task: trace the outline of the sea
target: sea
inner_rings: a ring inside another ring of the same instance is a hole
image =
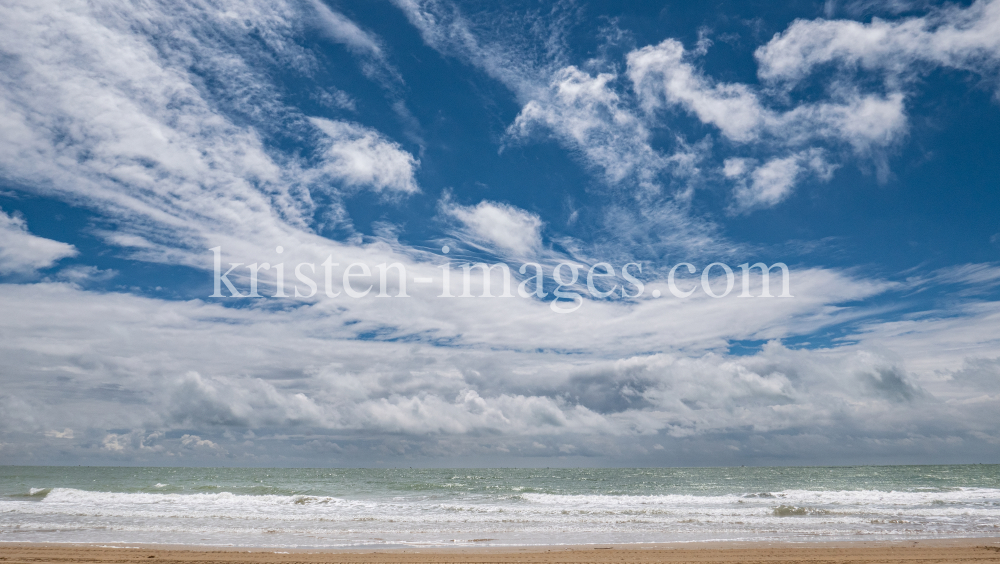
[[[233,547],[314,548],[375,548],[617,544],[632,543],[695,543],[711,541],[770,541],[901,540],[1000,536],[1000,465],[960,465],[950,466],[777,467],[588,469],[299,469],[0,466],[0,542],[93,543],[108,545],[174,544]]]

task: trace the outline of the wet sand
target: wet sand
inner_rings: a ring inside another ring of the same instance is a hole
[[[99,563],[166,562],[207,564],[244,562],[266,564],[317,563],[514,563],[657,563],[711,563],[782,562],[876,564],[965,563],[1000,563],[1000,538],[879,542],[781,543],[724,543],[564,546],[501,548],[459,548],[417,547],[402,549],[333,550],[227,549],[204,547],[153,546],[141,547],[133,544],[101,545],[0,543],[0,563]]]

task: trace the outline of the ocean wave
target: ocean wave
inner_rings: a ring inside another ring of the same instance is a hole
[[[964,506],[973,505],[994,506],[1000,502],[1000,489],[984,488],[956,488],[949,491],[919,491],[840,490],[833,491],[815,490],[788,490],[766,493],[732,494],[719,496],[682,494],[646,495],[620,495],[616,496],[598,495],[522,494],[522,498],[532,503],[554,505],[564,505],[569,504],[577,506],[600,505],[608,506],[675,505],[681,506],[744,503],[771,503],[777,501],[783,504],[800,504],[810,502],[823,505],[894,505],[902,507],[927,506],[933,505],[944,506],[951,504]]]
[[[95,529],[152,535],[183,532],[228,535],[329,536],[339,538],[423,538],[430,534],[451,538],[460,533],[492,538],[560,531],[583,535],[636,535],[647,540],[665,535],[720,535],[732,538],[759,535],[792,535],[823,536],[850,534],[912,535],[917,534],[994,534],[1000,521],[1000,490],[979,488],[918,492],[784,490],[762,495],[735,494],[716,496],[678,494],[660,495],[598,495],[529,493],[494,495],[457,494],[443,501],[416,495],[361,499],[308,495],[250,495],[227,492],[205,493],[102,492],[68,488],[32,488],[33,502],[0,499],[0,534],[13,522],[22,531],[86,531]]]
[[[168,511],[172,508],[191,511],[236,510],[271,513],[292,508],[314,512],[337,510],[346,511],[397,512],[438,510],[442,512],[547,514],[555,512],[636,514],[709,513],[722,509],[744,513],[772,512],[778,507],[813,507],[845,512],[903,510],[917,514],[950,514],[984,512],[994,516],[1000,506],[1000,489],[978,488],[960,488],[950,491],[905,492],[866,490],[838,491],[788,490],[777,492],[712,496],[681,494],[649,495],[596,495],[529,493],[472,496],[460,495],[436,502],[424,496],[358,500],[331,496],[262,494],[252,495],[231,493],[119,492],[92,491],[69,488],[31,488],[29,496],[42,501],[46,507],[72,507],[111,510],[115,508],[151,508],[157,511]]]
[[[876,536],[883,538],[927,538],[957,536],[996,536],[1000,530],[1000,477],[977,467],[976,479],[943,481],[939,478],[908,478],[912,469],[894,470],[893,479],[882,479],[881,470],[746,470],[753,475],[720,470],[634,471],[376,471],[180,469],[133,469],[46,470],[19,471],[0,496],[0,538],[45,542],[85,542],[124,541],[190,544],[206,542],[250,546],[356,546],[452,543],[456,539],[499,539],[488,543],[543,544],[557,537],[569,543],[606,542],[654,542],[721,539],[738,540],[832,540]],[[865,480],[822,478],[830,473],[864,474]],[[969,473],[962,467],[951,474]]]
[[[272,494],[258,495],[235,494],[230,492],[206,493],[166,493],[89,491],[70,488],[50,488],[44,500],[48,503],[95,505],[153,505],[151,504],[194,506],[220,505],[254,507],[280,506],[301,504],[350,505],[360,503],[330,496],[286,495],[276,495]]]
[[[831,514],[831,511],[824,509],[812,507],[803,507],[788,505],[779,505],[773,509],[773,514],[780,517],[789,516],[822,515],[827,515]]]

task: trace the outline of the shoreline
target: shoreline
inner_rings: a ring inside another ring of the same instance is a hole
[[[353,548],[331,549],[218,547],[191,545],[142,545],[138,543],[33,543],[0,541],[0,563],[36,562],[85,562],[98,563],[154,561],[213,563],[225,564],[239,562],[270,564],[337,562],[449,563],[468,562],[535,562],[539,563],[586,562],[692,562],[719,563],[755,561],[760,562],[823,562],[880,563],[955,562],[1000,563],[1000,536],[938,539],[831,541],[719,541],[629,544],[573,545],[543,545],[512,547],[463,547]]]

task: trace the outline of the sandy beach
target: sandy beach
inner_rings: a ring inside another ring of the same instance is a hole
[[[327,562],[378,563],[486,563],[509,562],[554,563],[597,563],[626,562],[649,563],[710,562],[714,564],[744,562],[807,562],[871,564],[953,562],[1000,563],[1000,538],[978,538],[889,542],[773,543],[707,543],[694,546],[674,544],[501,548],[414,548],[390,550],[246,550],[162,546],[143,548],[134,546],[7,543],[0,545],[0,561],[7,563],[82,562],[92,563],[155,562],[202,563],[299,563]]]

